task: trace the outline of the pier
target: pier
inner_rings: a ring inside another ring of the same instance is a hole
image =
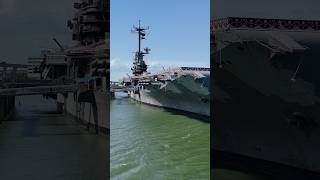
[[[63,93],[74,92],[81,88],[88,88],[87,84],[83,83],[78,83],[68,80],[54,80],[32,79],[28,78],[28,66],[21,64],[10,64],[3,61],[0,65],[0,96],[14,96],[35,95],[39,95],[54,94]],[[20,70],[17,68],[23,68]]]
[[[111,93],[120,92],[126,92],[136,90],[136,88],[129,86],[123,86],[119,84],[121,83],[115,82],[110,82],[110,91]]]
[[[56,94],[61,93],[74,92],[80,88],[82,87],[86,87],[86,85],[83,85],[72,84],[68,85],[58,85],[46,86],[42,86],[26,87],[14,88],[10,88],[0,89],[0,95],[5,96],[18,96],[29,95]]]

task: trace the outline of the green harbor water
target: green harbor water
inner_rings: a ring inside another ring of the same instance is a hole
[[[110,145],[111,179],[116,180],[121,179],[126,179],[171,180],[202,179],[206,180],[210,179],[210,130],[209,123],[204,122],[197,119],[182,115],[159,108],[141,104],[129,98],[124,94],[117,94],[115,98],[111,100],[111,126],[110,130],[111,140]]]

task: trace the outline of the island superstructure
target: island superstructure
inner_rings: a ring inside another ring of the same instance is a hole
[[[109,78],[109,55],[110,51],[109,44],[110,20],[109,1],[101,0],[81,0],[73,4],[76,11],[75,15],[72,20],[67,21],[68,27],[73,31],[72,38],[76,43],[70,47],[64,47],[57,39],[53,38],[59,48],[47,49],[42,51],[40,57],[30,59],[43,59],[40,68],[41,79],[49,79],[57,81],[73,83],[76,85],[82,84],[81,88],[72,93],[59,94],[55,96],[59,110],[70,114],[89,126],[95,126],[96,132],[100,129],[109,129],[109,93],[107,81]]]
[[[216,154],[222,154],[227,153],[241,157],[250,158],[305,170],[320,173],[320,157],[318,153],[320,149],[320,93],[319,89],[320,83],[319,79],[320,21],[308,20],[273,19],[229,17],[212,21],[211,26],[212,45],[213,89],[213,123],[211,148],[215,150]],[[269,171],[270,167],[264,170]]]
[[[209,90],[210,82],[210,68],[198,67],[180,67],[155,73],[151,73],[147,72],[148,67],[144,60],[144,56],[150,53],[150,49],[148,48],[141,49],[141,43],[146,37],[148,28],[142,27],[139,21],[139,26],[133,28],[132,32],[138,33],[138,51],[136,51],[131,70],[133,75],[121,82],[132,89],[128,93],[130,97],[140,102],[152,105],[186,112],[201,115],[206,117],[210,117],[210,88]]]

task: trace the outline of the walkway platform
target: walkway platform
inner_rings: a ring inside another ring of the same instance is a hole
[[[41,86],[14,88],[10,88],[0,89],[0,95],[7,96],[16,96],[33,95],[50,94],[65,93],[69,92],[73,92],[80,88],[81,86],[79,85],[72,84],[70,85],[57,85],[45,86]],[[87,85],[82,85],[82,86],[86,86]]]

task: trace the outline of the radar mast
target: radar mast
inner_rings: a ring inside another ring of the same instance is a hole
[[[131,32],[139,34],[138,35],[138,43],[139,41],[138,47],[138,51],[135,52],[135,56],[133,64],[133,66],[131,69],[133,74],[136,76],[140,75],[147,71],[147,66],[144,60],[143,61],[143,57],[151,51],[149,48],[143,48],[145,49],[141,50],[141,41],[144,40],[145,40],[146,32],[148,29],[149,31],[149,27],[144,28],[144,27],[141,26],[140,20],[139,19],[139,24],[137,28],[135,25],[131,31]]]

